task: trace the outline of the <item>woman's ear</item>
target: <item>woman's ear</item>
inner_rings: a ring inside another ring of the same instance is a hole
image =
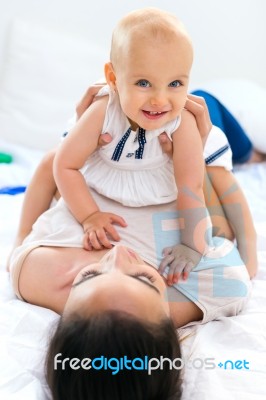
[[[114,71],[113,66],[111,62],[105,64],[105,69],[104,67],[106,81],[109,86],[115,91],[116,89],[116,76]]]

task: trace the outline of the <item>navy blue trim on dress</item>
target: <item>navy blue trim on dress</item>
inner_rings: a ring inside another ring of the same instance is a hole
[[[129,127],[125,134],[123,136],[118,143],[114,151],[111,159],[114,161],[119,161],[121,155],[126,142],[131,132],[131,127]]]
[[[145,142],[146,144],[145,130],[141,128],[139,128],[138,136],[139,148],[136,150],[135,155],[135,159],[142,159],[143,154],[144,150]]]
[[[230,147],[228,143],[227,145],[226,145],[222,147],[212,154],[205,159],[205,163],[208,165],[210,164],[223,155],[224,153],[230,149]]]
[[[114,151],[111,159],[114,161],[119,161],[124,148],[126,142],[131,132],[131,127],[130,127],[120,140],[117,145]],[[146,138],[145,134],[146,132],[143,128],[139,128],[138,134],[136,138],[137,138],[139,144],[139,148],[135,151],[135,155],[135,159],[142,159],[144,150],[144,147],[146,143]],[[131,157],[134,153],[129,153],[126,157]]]

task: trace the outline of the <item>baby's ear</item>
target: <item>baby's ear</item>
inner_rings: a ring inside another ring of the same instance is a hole
[[[114,71],[113,66],[111,62],[105,64],[105,69],[104,67],[106,81],[111,88],[112,89],[115,91],[116,89],[116,76]]]

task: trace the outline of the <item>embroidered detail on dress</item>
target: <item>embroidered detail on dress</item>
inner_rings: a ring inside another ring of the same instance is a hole
[[[226,145],[222,147],[212,154],[205,159],[205,162],[207,165],[212,163],[213,162],[218,158],[222,156],[225,152],[229,150],[230,148],[229,144]]]
[[[139,128],[138,139],[139,144],[139,148],[136,150],[135,155],[135,159],[142,159],[143,154],[144,150],[144,146],[146,142],[145,132],[146,132],[143,128]]]
[[[129,136],[131,131],[131,127],[129,127],[127,131],[120,140],[117,145],[114,151],[111,159],[114,161],[119,161],[121,155],[125,144]]]
[[[137,136],[139,147],[135,152],[135,153],[129,153],[125,156],[127,157],[131,157],[135,154],[135,159],[142,159],[143,154],[144,150],[144,146],[146,142],[145,132],[146,132],[144,129],[140,128],[139,129]],[[117,145],[114,151],[111,159],[114,161],[119,161],[124,148],[126,142],[131,132],[131,128],[130,127],[120,140]]]

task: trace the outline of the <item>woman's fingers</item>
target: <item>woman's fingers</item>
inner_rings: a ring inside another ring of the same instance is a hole
[[[207,106],[204,98],[196,95],[188,94],[187,96],[187,100],[185,105],[185,109],[193,114],[196,120],[197,126],[201,136],[203,144],[204,145],[207,139],[209,133],[212,127],[212,124]],[[173,146],[171,141],[164,131],[158,138],[164,153],[165,153],[172,157],[173,151]]]
[[[166,132],[164,132],[160,134],[158,138],[163,151],[163,152],[167,154],[171,157],[172,157],[173,151],[173,146],[172,142],[167,135]]]
[[[212,124],[207,106],[204,98],[202,97],[197,96],[189,94],[188,93],[187,100],[185,106],[185,108],[195,116],[197,125],[201,136],[203,140],[204,144],[212,127]]]
[[[78,103],[76,107],[77,120],[78,119],[81,117],[81,116],[92,103],[93,102],[95,97],[98,93],[100,89],[104,86],[104,83],[99,82],[94,84],[88,88],[82,98]]]
[[[98,142],[98,146],[101,147],[105,145],[106,145],[112,141],[112,136],[108,133],[104,133],[100,135],[99,138]]]

